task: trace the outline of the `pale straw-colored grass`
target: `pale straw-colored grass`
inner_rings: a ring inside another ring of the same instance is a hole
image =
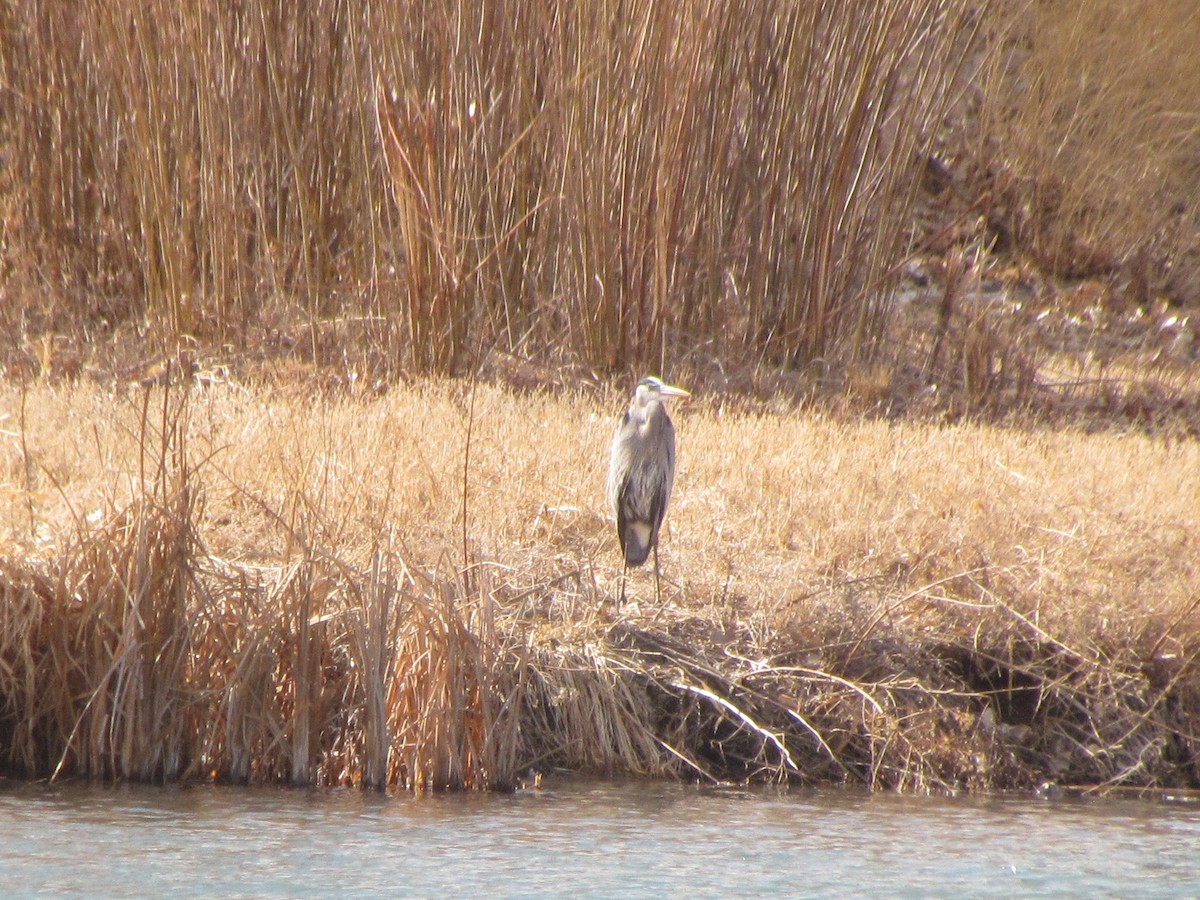
[[[655,607],[652,571],[633,572],[630,605],[614,609],[620,562],[602,493],[608,442],[624,396],[520,394],[485,384],[418,382],[378,396],[320,396],[226,385],[113,395],[93,386],[32,386],[25,395],[10,385],[0,401],[4,572],[0,679],[7,764],[30,773],[65,771],[138,778],[210,777],[444,787],[510,784],[531,765],[685,776],[856,780],[911,789],[1013,787],[1044,777],[1092,783],[1191,784],[1192,722],[1179,711],[1194,683],[1197,510],[1200,447],[1131,434],[847,421],[803,411],[731,412],[714,396],[676,407],[680,466],[662,549],[665,605]],[[471,435],[463,535],[463,476],[468,423]]]

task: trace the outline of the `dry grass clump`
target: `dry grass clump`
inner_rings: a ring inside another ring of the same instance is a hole
[[[689,777],[830,780],[920,790],[1028,786],[1046,778],[1095,786],[1197,786],[1196,446],[1175,437],[1200,432],[1189,302],[1195,282],[1196,16],[1187,3],[977,4],[959,0],[627,6],[309,4],[292,11],[258,0],[228,8],[85,2],[6,5],[1,185],[0,360],[9,376],[0,403],[0,760],[23,774],[444,787],[510,786],[531,765]],[[680,412],[680,472],[664,552],[668,602],[655,609],[635,576],[631,607],[612,608],[617,559],[600,495],[611,423],[621,401],[591,372],[672,360],[678,374],[772,396],[763,406],[725,394]],[[796,412],[789,400],[833,386],[890,420],[855,422]],[[556,396],[451,382],[398,382],[398,374],[481,370],[500,383],[574,385]],[[932,288],[893,317],[892,295],[911,235]],[[911,220],[924,151],[947,129],[925,186],[950,219],[924,231]],[[1110,434],[981,426],[1048,409]],[[335,391],[312,396],[281,358],[312,362]],[[903,411],[961,423],[930,428],[894,420]]]
[[[680,469],[664,547],[665,605],[654,606],[652,581],[635,572],[625,610],[611,603],[621,570],[601,497],[607,446],[619,396],[520,394],[484,385],[424,382],[377,396],[246,391],[234,385],[107,394],[91,386],[7,388],[0,403],[5,439],[1,455],[0,752],[9,771],[144,779],[205,778],[430,787],[511,785],[531,766],[718,779],[779,779],[926,790],[1026,788],[1047,779],[1102,787],[1200,785],[1193,701],[1200,688],[1196,566],[1197,447],[1148,437],[839,421],[812,414],[732,412],[716,398],[679,408]]]
[[[121,473],[129,478],[130,501],[116,491],[86,515],[73,504],[83,498],[66,482],[55,487],[70,516],[51,532],[18,533],[25,555],[6,555],[0,586],[3,596],[3,726],[5,767],[34,775],[76,774],[142,780],[217,777],[239,782],[271,780],[421,787],[482,787],[512,783],[514,759],[498,698],[495,629],[486,604],[463,601],[463,583],[410,569],[384,539],[361,568],[322,549],[304,509],[282,526],[287,546],[276,566],[237,564],[215,555],[196,538],[209,488],[191,467],[189,407],[161,391],[161,424],[150,419],[147,391],[142,404],[116,403],[128,416],[74,459],[95,477],[114,476],[101,450],[107,438],[134,451]],[[37,468],[52,481],[51,463]]]

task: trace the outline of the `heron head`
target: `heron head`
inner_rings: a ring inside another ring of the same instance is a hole
[[[672,397],[687,397],[691,396],[688,391],[678,387],[666,384],[656,376],[649,376],[644,378],[638,383],[635,394],[635,404],[643,405],[655,399],[660,400]]]

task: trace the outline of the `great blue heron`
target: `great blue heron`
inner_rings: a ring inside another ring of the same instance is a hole
[[[612,446],[608,482],[608,498],[617,523],[618,536],[624,559],[619,604],[625,599],[625,582],[628,566],[641,566],[653,550],[655,563],[656,597],[660,599],[658,551],[659,532],[666,513],[674,477],[675,459],[675,442],[674,429],[663,402],[666,397],[690,397],[689,391],[665,384],[657,377],[646,377],[638,383],[630,406],[617,427]]]

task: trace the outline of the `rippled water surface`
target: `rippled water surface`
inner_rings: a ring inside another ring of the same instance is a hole
[[[0,784],[0,894],[8,896],[45,891],[85,895],[308,896],[320,894],[373,895],[630,896],[843,895],[849,890],[896,896],[1200,896],[1200,805],[1136,800],[936,799],[837,791],[748,791],[644,783],[555,780],[540,790],[507,795],[383,796],[359,792],[215,788],[107,788]]]

